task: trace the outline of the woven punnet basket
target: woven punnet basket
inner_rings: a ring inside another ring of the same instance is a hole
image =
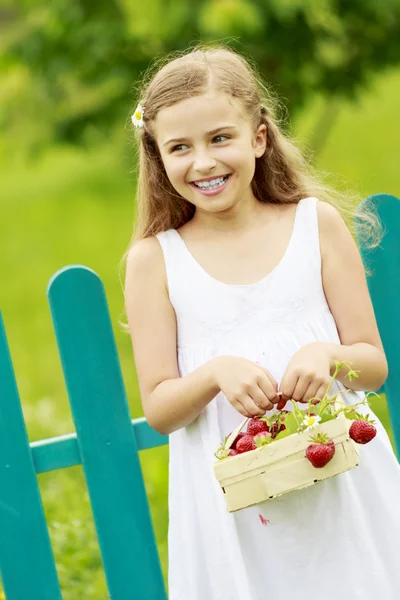
[[[341,413],[335,418],[318,425],[312,431],[312,435],[323,432],[335,443],[335,455],[323,468],[315,468],[305,456],[306,449],[310,444],[310,431],[297,432],[276,440],[268,445],[244,453],[218,460],[214,465],[214,471],[223,491],[228,511],[233,512],[262,502],[293,491],[305,488],[354,468],[359,465],[359,446],[350,438],[349,431],[352,422]]]

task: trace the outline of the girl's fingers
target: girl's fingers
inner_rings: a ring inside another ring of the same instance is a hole
[[[248,395],[244,395],[237,398],[237,400],[243,405],[244,409],[248,412],[250,417],[253,417],[262,416],[265,414],[265,410],[263,409],[255,403],[253,399]]]
[[[280,390],[282,393],[281,400],[292,400],[293,396],[299,377],[292,372],[291,374],[289,371],[289,374],[284,376],[281,383]]]
[[[269,403],[272,403],[277,400],[278,386],[277,381],[276,383],[274,379],[272,383],[268,378],[265,373],[264,376],[259,379],[258,384],[259,387]]]
[[[306,391],[308,387],[310,382],[306,379],[302,378],[299,378],[296,384],[296,386],[292,396],[292,399],[296,401],[300,402],[304,401],[303,398]]]
[[[272,403],[261,388],[258,386],[251,390],[250,389],[249,395],[255,404],[265,411],[270,410],[274,407]]]
[[[322,400],[327,388],[327,385],[323,384],[325,385],[322,385],[318,388],[313,397],[315,397],[319,399],[320,400]],[[318,402],[312,402],[316,404]]]
[[[312,398],[322,400],[323,397],[327,388],[327,384],[321,384],[320,381],[314,381],[310,383],[310,384],[303,397],[304,398],[303,402],[308,402]],[[317,405],[318,401],[316,400],[312,403]]]
[[[312,381],[309,385],[305,392],[303,396],[303,402],[307,402],[312,398],[316,397],[318,391],[320,387],[320,383],[318,382]]]
[[[241,414],[246,417],[251,418],[253,415],[248,412],[243,404],[237,400],[235,401],[231,401],[232,406]]]
[[[267,369],[258,365],[265,375],[266,377],[267,382],[272,386],[272,388],[275,392],[275,394],[278,390],[278,383],[276,380]],[[262,378],[263,381],[266,381],[264,380],[266,379]]]

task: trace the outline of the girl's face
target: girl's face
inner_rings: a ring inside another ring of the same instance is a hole
[[[196,206],[197,210],[216,213],[228,211],[239,203],[256,201],[251,189],[251,182],[254,175],[256,158],[262,156],[266,147],[266,125],[261,125],[255,133],[250,121],[241,102],[222,92],[210,91],[203,95],[190,98],[170,107],[160,110],[155,120],[155,136],[167,175],[175,190],[183,197]]]

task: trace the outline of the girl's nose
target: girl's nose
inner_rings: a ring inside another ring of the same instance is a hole
[[[206,153],[202,153],[196,155],[193,166],[194,170],[200,173],[207,173],[216,166],[216,161],[211,156]]]

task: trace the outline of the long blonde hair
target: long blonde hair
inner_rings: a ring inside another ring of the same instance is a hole
[[[343,194],[325,184],[280,125],[278,116],[279,104],[275,96],[264,82],[252,61],[223,45],[208,46],[201,44],[182,53],[174,53],[157,62],[145,75],[137,93],[138,100],[144,107],[144,127],[137,130],[138,143],[136,210],[135,227],[132,240],[122,260],[126,258],[132,244],[136,240],[152,236],[162,231],[182,226],[192,218],[195,207],[174,190],[168,179],[155,139],[152,125],[159,111],[194,96],[203,94],[211,88],[228,94],[242,102],[256,130],[261,123],[267,126],[267,147],[264,155],[256,159],[255,174],[251,185],[254,195],[262,203],[297,203],[301,198],[315,196],[336,206],[352,229],[354,210],[358,199],[356,195]],[[379,220],[372,210],[364,206],[364,210],[358,216],[358,230],[372,247],[379,243],[381,233]]]

